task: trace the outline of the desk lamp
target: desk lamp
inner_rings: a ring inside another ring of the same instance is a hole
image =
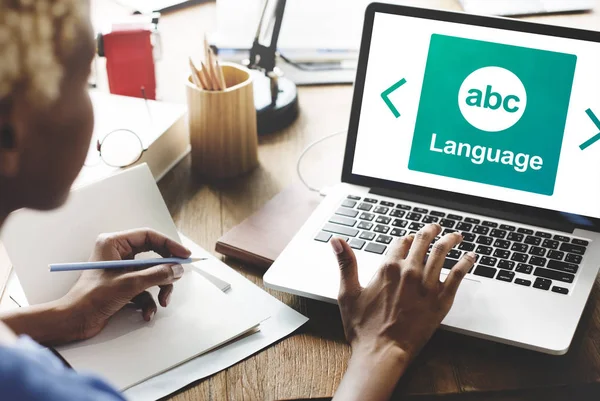
[[[276,67],[277,45],[285,8],[286,0],[265,0],[257,30],[250,53],[250,57],[246,64],[251,71],[254,79],[253,85],[259,135],[273,132],[285,128],[295,120],[298,114],[297,86],[290,80],[284,77],[280,69]]]

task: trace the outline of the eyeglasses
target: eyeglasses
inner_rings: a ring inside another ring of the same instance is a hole
[[[128,167],[136,163],[141,157],[144,151],[146,151],[140,138],[136,133],[128,129],[118,129],[108,133],[103,139],[98,139],[96,143],[97,156],[107,165],[112,167],[121,168]],[[85,163],[86,166],[92,166],[98,164],[98,159],[94,159],[91,152]]]

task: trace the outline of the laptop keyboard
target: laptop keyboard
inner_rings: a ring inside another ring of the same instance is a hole
[[[479,259],[469,273],[481,277],[566,295],[574,281],[584,254],[589,244],[588,240],[573,237],[567,234],[560,234],[509,224],[447,212],[367,197],[349,195],[315,236],[314,240],[326,243],[334,236],[346,240],[354,250],[383,255],[394,238],[415,233],[428,223],[437,223],[444,229],[440,235],[459,231],[463,237],[463,242],[449,252],[443,267],[450,270],[465,252],[474,251]]]

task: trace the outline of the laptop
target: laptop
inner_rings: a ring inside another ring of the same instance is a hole
[[[465,12],[476,14],[482,14],[504,16],[526,15],[547,14],[562,13],[579,12],[592,10],[596,4],[595,0],[459,0]]]
[[[348,241],[357,254],[360,283],[366,286],[382,262],[393,238],[416,232],[427,223],[440,223],[445,233],[459,231],[465,240],[449,253],[444,265],[441,281],[464,252],[475,251],[479,258],[461,285],[451,310],[441,325],[445,329],[550,354],[566,354],[597,275],[600,258],[600,141],[593,111],[600,112],[600,33],[499,18],[373,3],[367,8],[346,144],[341,183],[329,189],[325,198],[263,278],[267,287],[335,304],[339,286],[339,270],[328,240],[337,235]]]

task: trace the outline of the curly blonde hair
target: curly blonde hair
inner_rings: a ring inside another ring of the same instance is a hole
[[[89,22],[89,0],[0,0],[0,101],[8,99],[18,91],[27,97],[28,101],[36,105],[44,105],[58,99],[61,81],[64,74],[64,62],[74,47],[81,27]]]

